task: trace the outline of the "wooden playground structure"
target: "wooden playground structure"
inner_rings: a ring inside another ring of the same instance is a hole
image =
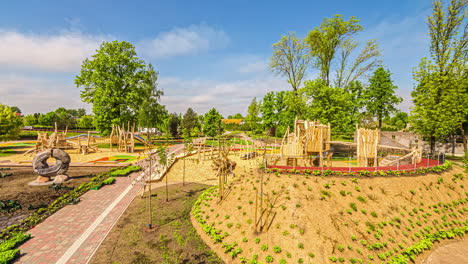
[[[356,128],[357,154],[358,165],[361,167],[371,167],[378,166],[378,148],[380,141],[380,130],[376,129],[375,130],[362,128]]]
[[[99,144],[109,144],[110,150],[112,152],[118,152],[135,153],[135,139],[147,146],[153,146],[153,145],[140,136],[135,134],[135,125],[131,126],[128,123],[128,127],[122,126],[113,125],[111,133],[109,137],[103,137],[92,135],[88,130],[88,133],[74,136],[67,137],[68,128],[61,132],[57,130],[57,124],[51,135],[46,132],[38,132],[38,136],[34,148],[27,150],[24,155],[36,153],[46,149],[56,148],[68,150],[76,149],[83,155],[99,152]]]
[[[333,154],[330,150],[331,131],[330,124],[325,125],[320,123],[319,121],[299,120],[296,118],[294,125],[294,131],[290,133],[290,128],[288,127],[281,142],[280,155],[272,158],[272,163],[276,165],[280,161],[286,161],[286,166],[324,166],[324,159],[327,159],[329,165],[331,165],[330,159]]]
[[[304,167],[332,167],[332,157],[335,151],[331,146],[331,129],[330,124],[322,124],[318,121],[300,120],[296,118],[292,132],[288,126],[281,142],[280,153],[268,155],[267,164],[275,166]],[[421,147],[410,149],[403,149],[407,152],[404,156],[390,155],[382,156],[381,150],[388,147],[380,145],[380,130],[376,129],[356,128],[355,143],[348,143],[356,147],[357,166],[362,167],[369,167],[386,166],[409,163],[415,164],[421,161],[422,153]]]

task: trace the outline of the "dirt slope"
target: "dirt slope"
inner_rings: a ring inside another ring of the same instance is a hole
[[[239,174],[232,180],[232,190],[224,201],[219,204],[216,190],[199,204],[199,216],[206,224],[223,233],[228,233],[221,243],[216,243],[204,233],[198,222],[194,224],[206,242],[228,263],[237,263],[248,260],[252,263],[379,263],[386,262],[423,238],[425,234],[434,233],[440,230],[465,227],[468,222],[467,193],[467,175],[459,167],[443,173],[409,177],[362,178],[340,177],[328,177],[324,178],[311,176],[279,174],[263,174],[263,188],[260,174],[254,168]],[[259,226],[263,226],[263,230],[255,226],[255,215],[256,193],[263,198],[264,215]]]

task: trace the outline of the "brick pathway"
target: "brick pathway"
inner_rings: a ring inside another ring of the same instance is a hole
[[[121,177],[112,185],[105,186],[97,191],[89,191],[82,196],[79,204],[66,206],[29,231],[32,237],[29,241],[20,246],[21,253],[21,257],[17,263],[33,263],[37,264],[60,263],[86,263],[90,258],[101,242],[141,188],[141,183],[131,186],[132,178],[128,177]],[[130,189],[107,215],[103,215],[105,211],[128,187]],[[85,241],[80,245],[76,245],[77,242],[80,238]],[[88,232],[86,237],[83,236],[87,230]],[[76,249],[71,249],[75,244]],[[101,215],[102,221],[98,221]],[[94,224],[95,228],[90,227]]]
[[[126,209],[134,198],[143,187],[143,182],[139,181],[134,185],[132,185],[133,180],[138,177],[141,173],[135,173],[127,177],[118,177],[114,184],[105,186],[97,191],[91,190],[81,196],[81,201],[75,205],[69,205],[63,208],[29,231],[32,238],[19,247],[21,252],[21,257],[14,263],[39,264],[48,264],[52,263],[63,264],[68,264],[87,263],[118,219]],[[170,153],[180,151],[182,146],[174,146],[170,148]]]

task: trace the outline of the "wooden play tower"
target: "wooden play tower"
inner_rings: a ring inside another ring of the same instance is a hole
[[[362,128],[358,128],[356,131],[357,155],[358,165],[361,167],[371,167],[378,166],[378,149],[380,141],[380,130],[376,129],[375,130]]]
[[[294,124],[294,131],[290,132],[289,126],[282,140],[280,151],[281,158],[286,158],[286,166],[298,166],[298,164],[303,163],[303,165],[314,165],[314,160],[318,160],[318,166],[324,166],[324,158],[329,159],[331,155],[330,150],[330,145],[331,133],[330,124],[325,125],[320,123],[319,121],[299,120],[296,117]],[[326,156],[324,157],[325,152]]]

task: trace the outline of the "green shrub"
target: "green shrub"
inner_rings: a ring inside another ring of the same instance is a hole
[[[7,240],[6,240],[0,244],[0,252],[4,252],[13,249],[18,246],[26,240],[30,238],[30,234],[25,234],[21,232],[11,238]]]
[[[5,252],[0,252],[0,263],[4,264],[11,263],[18,255],[19,257],[20,251],[17,249],[11,249],[13,250],[3,251]]]
[[[277,253],[281,253],[282,251],[281,247],[277,246],[274,246],[273,249],[274,252]]]
[[[114,177],[110,177],[105,180],[103,182],[104,185],[109,185],[113,184],[116,180]]]
[[[139,166],[127,166],[127,167],[113,171],[110,175],[112,177],[120,177],[127,176],[132,173],[135,172],[137,172],[141,170],[141,167]]]

